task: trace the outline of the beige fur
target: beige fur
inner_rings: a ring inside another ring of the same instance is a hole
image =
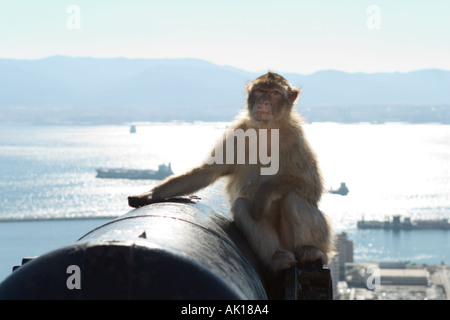
[[[289,267],[297,261],[303,263],[320,259],[326,264],[333,253],[333,238],[330,223],[318,207],[323,190],[323,184],[316,157],[305,137],[302,127],[302,117],[292,108],[300,90],[291,86],[283,77],[270,72],[247,85],[248,95],[247,110],[236,119],[231,129],[260,129],[279,129],[279,171],[274,175],[260,175],[261,164],[203,164],[181,175],[169,178],[148,192],[137,196],[129,197],[130,205],[136,207],[144,205],[158,199],[190,194],[209,185],[221,176],[227,176],[228,180],[226,191],[229,197],[234,220],[248,240],[261,262],[270,270],[275,272]],[[264,114],[264,121],[258,120],[259,112],[273,111]],[[258,90],[256,97],[253,93]],[[225,145],[225,141],[220,142]]]

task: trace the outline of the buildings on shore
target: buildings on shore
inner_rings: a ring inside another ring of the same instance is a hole
[[[332,274],[334,299],[343,300],[450,300],[450,265],[445,265],[430,266],[422,265],[416,265],[399,262],[367,262],[355,263],[353,260],[353,241],[349,240],[346,233],[340,233],[337,238],[337,249],[338,253],[329,266]]]

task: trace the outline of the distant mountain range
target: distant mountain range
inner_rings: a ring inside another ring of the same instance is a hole
[[[0,123],[71,124],[109,124],[144,121],[198,120],[209,121],[230,121],[244,105],[245,99],[244,85],[259,74],[195,59],[137,59],[115,58],[77,58],[56,56],[38,60],[0,59]],[[409,122],[435,122],[450,123],[450,71],[431,69],[404,73],[347,73],[333,70],[316,72],[310,75],[287,73],[283,74],[289,81],[303,90],[298,105],[299,112],[309,121],[370,122],[402,121]]]

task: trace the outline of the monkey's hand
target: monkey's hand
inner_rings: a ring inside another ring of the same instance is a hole
[[[129,196],[128,198],[128,202],[129,206],[136,208],[137,208],[153,203],[160,201],[162,198],[158,196],[158,195],[153,189],[143,194],[142,194],[134,196]]]

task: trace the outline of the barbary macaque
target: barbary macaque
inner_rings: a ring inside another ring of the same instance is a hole
[[[326,217],[318,208],[323,190],[323,183],[316,157],[304,135],[302,127],[303,119],[293,107],[301,90],[292,86],[285,78],[275,73],[269,72],[246,84],[247,98],[247,106],[242,115],[238,116],[230,130],[245,132],[251,145],[236,142],[233,135],[226,135],[213,151],[215,161],[207,161],[183,174],[170,177],[146,193],[128,198],[130,207],[139,207],[162,199],[191,194],[209,185],[221,177],[227,176],[226,191],[229,197],[234,221],[243,233],[262,264],[270,274],[275,274],[290,267],[297,262],[304,263],[320,260],[326,265],[333,253],[333,237],[330,224]],[[238,160],[238,153],[244,148],[245,157],[250,160],[253,148],[257,143],[259,147],[265,146],[272,160],[279,162],[265,175],[262,170],[267,166],[267,160],[258,159],[244,163]],[[222,146],[226,146],[224,154],[218,154]],[[251,135],[256,136],[257,141],[251,139]]]

